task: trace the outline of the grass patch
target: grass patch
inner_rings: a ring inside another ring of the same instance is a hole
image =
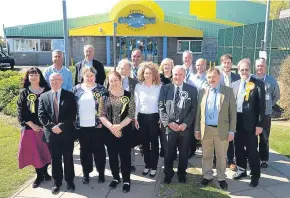
[[[290,137],[290,127],[277,124],[272,124],[270,135],[270,140],[269,138],[270,144],[270,148],[283,155],[290,158],[290,141],[289,143]]]
[[[230,197],[228,192],[223,191],[217,187],[215,183],[211,183],[209,186],[205,187],[200,184],[202,177],[201,173],[189,164],[189,168],[187,170],[187,180],[188,180],[186,184],[181,184],[179,183],[176,175],[174,177],[171,184],[168,185],[163,183],[163,178],[160,185],[160,190],[159,194],[163,197],[168,198],[177,198],[175,197],[190,198],[194,197],[197,198],[228,198]]]
[[[6,124],[1,118],[0,125],[0,146],[1,144],[0,154],[0,198],[9,197],[18,190],[20,186],[24,184],[34,173],[34,169],[31,167],[27,167],[21,170],[18,167],[18,162],[17,158],[18,146],[20,134],[20,129],[16,127]]]

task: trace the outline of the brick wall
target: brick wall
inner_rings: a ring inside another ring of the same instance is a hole
[[[44,65],[51,65],[52,63],[52,57],[51,52],[11,52],[11,54],[15,61],[15,65],[35,66]]]

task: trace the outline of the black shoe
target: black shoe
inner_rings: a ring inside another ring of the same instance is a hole
[[[259,178],[253,177],[251,177],[251,181],[249,185],[251,187],[257,187],[259,184]]]
[[[186,180],[186,176],[179,176],[179,178],[178,178],[180,183],[186,183],[187,179]]]
[[[219,181],[219,184],[221,189],[226,191],[227,189],[228,191],[228,185],[224,179],[223,181]]]
[[[247,175],[246,171],[243,171],[239,170],[233,175],[233,178],[234,180],[238,180],[242,178],[243,177],[247,177]]]
[[[123,184],[123,187],[122,192],[125,193],[129,192],[130,190],[130,184],[126,182],[126,183]]]
[[[54,185],[51,190],[52,194],[56,195],[57,194],[60,192],[60,188],[61,184],[60,186]]]
[[[70,192],[74,192],[75,190],[75,186],[73,182],[71,183],[67,183],[67,191]]]
[[[120,180],[114,180],[109,184],[109,188],[114,189],[115,189],[120,182]]]
[[[195,151],[190,151],[188,155],[188,159],[193,158],[191,157],[195,156]]]
[[[171,178],[165,176],[164,181],[165,184],[170,184],[171,182]]]
[[[262,161],[260,166],[262,167],[260,168],[268,168],[268,162],[266,161]]]
[[[143,176],[147,175],[149,173],[150,169],[151,168],[144,168],[143,172],[142,173]]]
[[[46,181],[50,181],[51,180],[51,176],[47,173],[45,173],[44,176],[44,180]]]
[[[43,176],[42,178],[37,177],[35,181],[33,183],[32,187],[35,188],[39,187],[39,186],[44,180]]]
[[[131,166],[131,173],[134,173],[136,171],[136,167],[135,166]]]
[[[203,178],[203,179],[201,183],[202,185],[206,186],[214,179],[207,180],[209,179]]]
[[[82,179],[82,183],[85,184],[89,184],[90,181],[89,176],[84,176]]]
[[[103,175],[101,176],[99,176],[98,181],[98,183],[104,183],[105,181],[105,176]]]

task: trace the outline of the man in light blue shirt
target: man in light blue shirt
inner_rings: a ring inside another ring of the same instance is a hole
[[[208,85],[206,77],[206,60],[201,58],[199,58],[196,62],[196,66],[197,73],[195,74],[191,73],[189,78],[187,82],[187,83],[196,87],[198,91],[202,89],[203,88],[207,87]]]
[[[265,103],[266,105],[264,121],[263,132],[258,136],[260,136],[259,149],[259,153],[261,164],[261,168],[267,168],[268,166],[269,154],[269,140],[271,125],[271,120],[272,108],[277,102],[280,98],[280,91],[279,86],[276,80],[272,77],[266,74],[267,69],[266,60],[262,58],[256,60],[256,75],[252,75],[256,78],[259,79],[264,82],[265,88]]]
[[[52,59],[53,65],[52,65],[45,70],[44,75],[45,79],[48,83],[49,85],[49,78],[52,73],[57,73],[61,74],[63,81],[62,88],[68,91],[71,91],[73,84],[72,78],[72,74],[70,70],[62,65],[63,59],[63,55],[62,51],[58,50],[54,50],[52,53]]]

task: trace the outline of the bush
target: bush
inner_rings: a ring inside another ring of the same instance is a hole
[[[9,71],[0,71],[0,80],[8,78],[12,76],[20,75],[19,74],[19,72],[15,71],[7,70]]]
[[[20,74],[18,75],[12,76],[6,79],[4,79],[0,80],[0,111],[2,111],[7,104],[16,96],[19,95],[20,85],[22,80],[22,76]]]
[[[288,56],[283,62],[280,69],[280,74],[278,80],[279,80],[281,97],[280,100],[280,104],[284,111],[282,115],[283,118],[289,119],[290,117],[290,99],[289,101],[290,95],[290,88],[289,90],[290,84],[290,56]]]
[[[7,115],[14,116],[16,117],[17,115],[17,103],[19,96],[18,94],[17,96],[16,96],[12,99],[13,100],[9,102],[3,110],[3,113]]]

